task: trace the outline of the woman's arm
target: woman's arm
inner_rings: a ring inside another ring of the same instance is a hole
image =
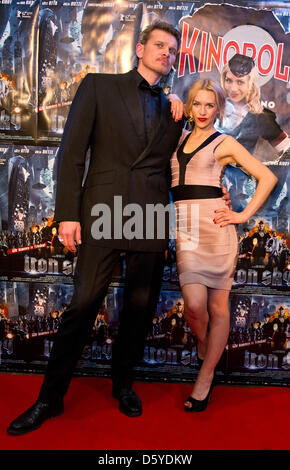
[[[184,104],[176,94],[168,94],[166,96],[171,103],[171,112],[172,116],[175,121],[176,122],[182,119],[184,111]]]
[[[215,223],[220,223],[221,227],[235,223],[244,223],[258,210],[267,198],[278,181],[277,177],[264,165],[250,154],[243,146],[232,137],[228,136],[216,149],[215,155],[217,159],[221,164],[225,164],[235,162],[242,166],[246,171],[259,181],[252,199],[242,212],[238,213],[227,209],[216,210],[217,215],[214,220]]]

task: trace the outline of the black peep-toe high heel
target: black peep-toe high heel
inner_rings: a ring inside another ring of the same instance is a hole
[[[207,406],[210,401],[213,388],[214,388],[214,384],[212,383],[208,393],[206,397],[202,400],[198,400],[193,398],[194,397],[189,396],[186,401],[190,402],[192,406],[190,407],[184,405],[184,410],[187,412],[201,412],[206,410]]]

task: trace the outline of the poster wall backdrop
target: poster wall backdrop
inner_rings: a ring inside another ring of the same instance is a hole
[[[2,0],[0,4],[0,52],[1,58],[0,81],[0,139],[12,143],[16,139],[34,143],[36,138],[37,124],[37,66],[38,32],[39,2],[28,1]]]
[[[176,93],[184,102],[191,84],[200,78],[211,78],[221,83],[227,97],[225,119],[216,125],[217,129],[234,137],[277,175],[279,181],[267,201],[247,223],[237,227],[240,245],[240,252],[230,299],[231,327],[228,343],[218,367],[218,379],[222,382],[233,382],[289,384],[290,353],[289,252],[290,72],[290,2],[270,2],[236,1],[229,2],[132,1],[66,1],[0,0],[0,370],[37,372],[44,371],[61,315],[71,300],[76,258],[61,245],[57,238],[58,226],[53,220],[55,197],[57,152],[70,106],[79,85],[87,73],[123,73],[136,66],[135,47],[141,29],[159,19],[167,21],[181,31],[181,48],[171,72],[159,82],[165,93]],[[196,341],[183,318],[183,300],[179,289],[174,240],[170,240],[158,306],[147,339],[143,360],[136,370],[137,377],[150,380],[192,380],[197,370]],[[77,374],[110,375],[111,349],[118,326],[118,313],[121,308],[125,265],[122,258],[114,273],[110,289],[101,309],[96,314],[96,319],[89,344],[85,348],[77,367]],[[230,193],[234,211],[242,211],[255,191],[256,181],[237,165],[227,165],[222,181]],[[228,62],[236,56],[234,65],[237,75],[244,66],[243,56],[253,59],[250,69],[235,89]]]

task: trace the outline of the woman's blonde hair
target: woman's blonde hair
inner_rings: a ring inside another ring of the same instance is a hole
[[[219,84],[211,79],[200,79],[193,84],[190,88],[188,94],[185,106],[185,114],[189,119],[189,121],[193,121],[191,114],[191,110],[193,102],[198,91],[203,90],[209,91],[214,93],[216,99],[217,109],[217,116],[221,124],[223,118],[225,106],[226,96],[224,91]]]
[[[252,68],[249,74],[244,76],[249,76],[249,84],[248,91],[246,97],[246,104],[248,105],[249,111],[255,114],[259,114],[263,112],[263,107],[260,101],[260,89],[258,83],[258,71],[256,66]],[[221,75],[221,86],[226,93],[225,85],[226,73],[231,72],[228,64],[225,64],[222,70]]]

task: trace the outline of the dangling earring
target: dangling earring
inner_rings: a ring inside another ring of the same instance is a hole
[[[189,117],[188,120],[190,123],[194,122],[194,117],[192,113],[189,113]]]

